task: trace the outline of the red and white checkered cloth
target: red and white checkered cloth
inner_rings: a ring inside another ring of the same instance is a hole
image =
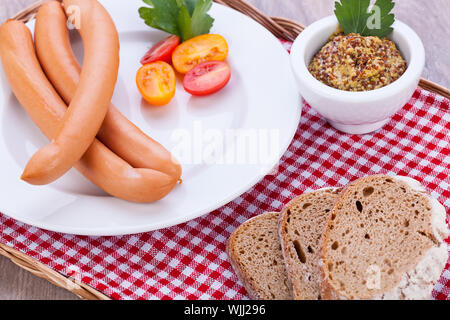
[[[343,186],[360,177],[379,173],[410,176],[422,182],[432,195],[440,201],[450,214],[450,109],[448,100],[419,88],[407,105],[379,132],[363,136],[342,134],[333,129],[313,110],[305,104],[303,114],[294,140],[280,162],[278,173],[274,176],[268,176],[246,193],[223,207],[205,216],[171,228],[135,235],[116,237],[91,237],[62,234],[43,230],[22,223],[0,214],[0,242],[21,251],[57,271],[89,285],[115,299],[247,299],[247,293],[231,268],[225,252],[226,241],[232,232],[244,221],[263,212],[279,210],[294,197],[305,192],[329,186]],[[446,268],[433,293],[434,298],[450,300],[450,263]]]

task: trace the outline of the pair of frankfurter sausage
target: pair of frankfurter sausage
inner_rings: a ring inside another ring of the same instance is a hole
[[[78,13],[76,23],[80,26],[79,32],[83,40],[85,54],[84,65],[76,90],[62,121],[60,128],[49,145],[42,148],[31,157],[23,173],[22,179],[30,183],[39,185],[51,183],[72,168],[75,163],[79,160],[95,138],[106,115],[118,76],[119,56],[119,39],[117,31],[111,18],[97,0],[63,0],[64,4],[67,8],[71,7],[76,9]]]
[[[64,11],[59,3],[55,1],[48,2],[41,8],[37,17],[35,34],[36,47],[41,63],[50,79],[69,107],[63,101],[45,75],[36,56],[30,31],[22,22],[9,20],[0,27],[0,55],[6,75],[13,91],[34,122],[52,142],[37,152],[28,163],[23,175],[23,179],[33,184],[44,184],[52,181],[62,175],[74,165],[83,175],[105,191],[118,198],[136,202],[152,202],[164,198],[175,186],[181,177],[181,167],[162,146],[147,136],[122,115],[110,103],[117,77],[118,63],[118,37],[113,22],[104,8],[95,0],[63,0],[65,8],[76,5],[81,17],[80,31],[85,49],[84,67],[80,68],[71,50]],[[96,133],[103,143],[95,138]]]

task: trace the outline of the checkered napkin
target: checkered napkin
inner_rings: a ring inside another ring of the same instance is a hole
[[[223,207],[205,216],[171,228],[141,234],[117,237],[91,237],[62,234],[43,230],[22,223],[0,214],[0,242],[21,251],[62,274],[87,284],[115,299],[247,299],[247,293],[231,268],[225,252],[226,241],[232,232],[242,223],[252,217],[267,211],[278,211],[294,197],[303,193],[328,186],[343,186],[360,177],[379,173],[410,176],[422,182],[432,195],[440,201],[450,214],[450,109],[448,100],[419,88],[407,105],[379,132],[363,136],[342,134],[333,129],[315,111],[305,104],[300,124],[290,147],[279,163],[279,169],[276,175],[269,175],[249,191]],[[450,263],[433,291],[434,298],[450,300]]]

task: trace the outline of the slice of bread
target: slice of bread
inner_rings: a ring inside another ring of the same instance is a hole
[[[227,244],[227,250],[228,258],[233,268],[246,289],[251,299],[258,300],[292,300],[289,287],[278,235],[277,229],[279,213],[271,212],[253,218],[247,221],[237,228],[230,237]]]
[[[320,263],[321,240],[329,214],[332,209],[335,202],[339,196],[341,189],[330,188],[320,190],[302,195],[292,201],[285,207],[280,215],[279,224],[279,234],[282,246],[282,251],[294,299],[299,300],[312,300],[321,299],[320,287],[321,283],[320,274]]]
[[[444,241],[449,233],[445,220],[446,214],[444,207],[428,195],[419,182],[410,178],[378,175],[363,178],[349,185],[343,190],[328,219],[322,242],[322,298],[330,299],[430,299],[432,291],[448,259],[447,245]]]

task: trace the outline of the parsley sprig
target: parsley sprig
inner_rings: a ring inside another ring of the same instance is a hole
[[[395,3],[391,0],[377,0],[372,8],[369,11],[370,0],[341,0],[335,3],[335,14],[345,34],[358,33],[363,36],[377,36],[381,38],[389,35],[393,30],[392,25],[395,20],[395,16],[391,12],[395,5]]]
[[[184,41],[199,35],[208,33],[213,25],[214,19],[208,13],[212,5],[212,0],[144,0],[142,1],[151,7],[143,7],[139,8],[140,17],[144,19],[145,23],[151,27],[179,36]]]

